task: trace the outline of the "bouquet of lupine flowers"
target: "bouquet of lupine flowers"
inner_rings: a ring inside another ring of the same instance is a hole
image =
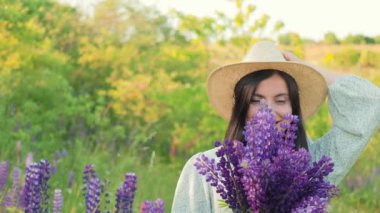
[[[326,180],[326,176],[333,171],[333,163],[329,157],[324,156],[317,162],[313,162],[310,154],[305,148],[296,149],[295,144],[298,116],[286,115],[278,128],[270,108],[261,100],[260,108],[254,118],[246,123],[243,134],[246,142],[234,141],[216,142],[218,162],[203,155],[197,158],[195,166],[200,174],[206,176],[206,180],[211,186],[215,187],[217,192],[228,206],[235,212],[327,212],[328,203],[333,196],[338,194],[338,188]]]

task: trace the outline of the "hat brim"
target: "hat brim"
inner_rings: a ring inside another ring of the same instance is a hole
[[[240,63],[230,64],[218,68],[212,72],[210,74],[208,78],[208,93],[209,99],[212,105],[223,118],[228,121],[231,116],[233,104],[233,94],[236,83],[244,76],[253,72],[268,69],[278,70],[288,74],[294,78],[298,86],[299,91],[302,116],[305,120],[314,114],[324,102],[327,94],[327,85],[322,75],[311,67],[301,63],[293,62],[242,62]]]

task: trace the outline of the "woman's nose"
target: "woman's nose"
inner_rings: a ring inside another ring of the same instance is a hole
[[[272,112],[272,114],[275,120],[278,121],[282,119],[282,114],[275,109],[271,108]]]

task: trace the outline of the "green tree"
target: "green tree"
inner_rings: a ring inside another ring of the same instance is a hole
[[[199,18],[192,15],[187,15],[177,11],[174,12],[175,16],[179,21],[179,28],[181,33],[187,38],[196,41],[200,41],[208,43],[218,42],[219,44],[226,45],[226,44],[231,45],[241,48],[245,53],[249,47],[260,38],[264,38],[265,36],[264,32],[269,27],[268,25],[270,18],[267,14],[265,14],[258,16],[256,12],[256,7],[248,1],[240,0],[234,0],[237,11],[238,12],[231,17],[219,11],[213,16],[203,17]],[[278,20],[272,27],[271,33],[277,33],[283,28],[284,23]]]
[[[338,38],[335,34],[336,33],[330,32],[329,32],[325,34],[324,37],[324,42],[325,44],[334,45],[339,44],[340,42]]]
[[[74,67],[71,56],[76,54],[74,47],[66,48],[75,39],[71,40],[66,36],[74,32],[78,17],[74,10],[51,1],[26,1],[19,2],[11,1],[3,1],[0,10],[2,21],[0,25],[0,47],[2,55],[0,61],[0,101],[2,122],[0,128],[4,130],[0,134],[1,141],[6,143],[18,140],[26,142],[37,141],[41,143],[25,143],[41,152],[50,152],[53,147],[44,147],[44,143],[56,140],[61,141],[65,139],[68,134],[65,127],[71,122],[67,118],[74,100],[74,92],[69,80],[70,73]],[[69,27],[66,29],[62,24]]]
[[[363,50],[360,55],[360,57],[358,61],[358,65],[362,67],[380,67],[380,61],[379,63],[380,57],[380,53],[378,53],[368,50]]]
[[[373,44],[375,43],[375,39],[372,38],[361,34],[354,35],[350,34],[344,38],[342,42],[342,43],[349,44]]]
[[[298,33],[292,32],[287,32],[289,33],[281,34],[280,34],[278,38],[278,42],[282,45],[283,45],[287,46],[287,50],[294,52],[297,56],[303,58],[304,56],[304,49],[303,45],[304,41],[303,40]]]
[[[380,36],[376,36],[374,37],[375,43],[376,44],[380,44]]]
[[[298,33],[292,32],[287,32],[289,33],[280,34],[278,38],[278,42],[282,45],[289,45],[289,46],[298,44],[302,43],[302,39]]]

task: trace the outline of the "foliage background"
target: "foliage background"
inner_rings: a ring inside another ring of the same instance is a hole
[[[227,124],[213,110],[208,102],[205,82],[210,71],[223,64],[239,61],[251,45],[259,39],[265,39],[264,30],[269,28],[283,49],[291,50],[300,57],[342,73],[354,73],[380,86],[380,36],[350,35],[341,39],[332,32],[327,33],[322,41],[315,41],[301,37],[297,32],[281,32],[285,23],[278,21],[271,27],[268,23],[270,15],[256,16],[256,7],[247,1],[235,0],[239,12],[232,18],[220,12],[211,17],[197,17],[176,11],[164,14],[135,0],[104,0],[97,5],[93,16],[84,15],[76,9],[52,0],[40,0],[24,1],[0,0],[0,161],[9,160],[12,165],[25,169],[24,163],[27,153],[32,152],[35,158],[52,160],[57,152],[67,151],[68,155],[58,161],[56,174],[52,178],[51,188],[62,188],[64,193],[64,212],[81,212],[84,208],[84,200],[81,196],[81,172],[86,164],[93,163],[100,176],[111,181],[110,189],[114,192],[123,179],[124,172],[132,171],[138,174],[138,189],[135,205],[136,210],[144,199],[164,198],[169,213],[177,179],[186,160],[195,153],[212,148],[215,140],[222,139]],[[380,161],[377,156],[380,149],[380,132],[378,131],[345,180],[341,184],[341,195],[333,200],[331,212],[380,212]],[[332,122],[325,104],[314,117],[307,122],[307,132],[314,139],[327,132]],[[75,181],[72,188],[67,187],[70,170],[75,172]],[[17,148],[16,143],[22,144],[21,148]]]

